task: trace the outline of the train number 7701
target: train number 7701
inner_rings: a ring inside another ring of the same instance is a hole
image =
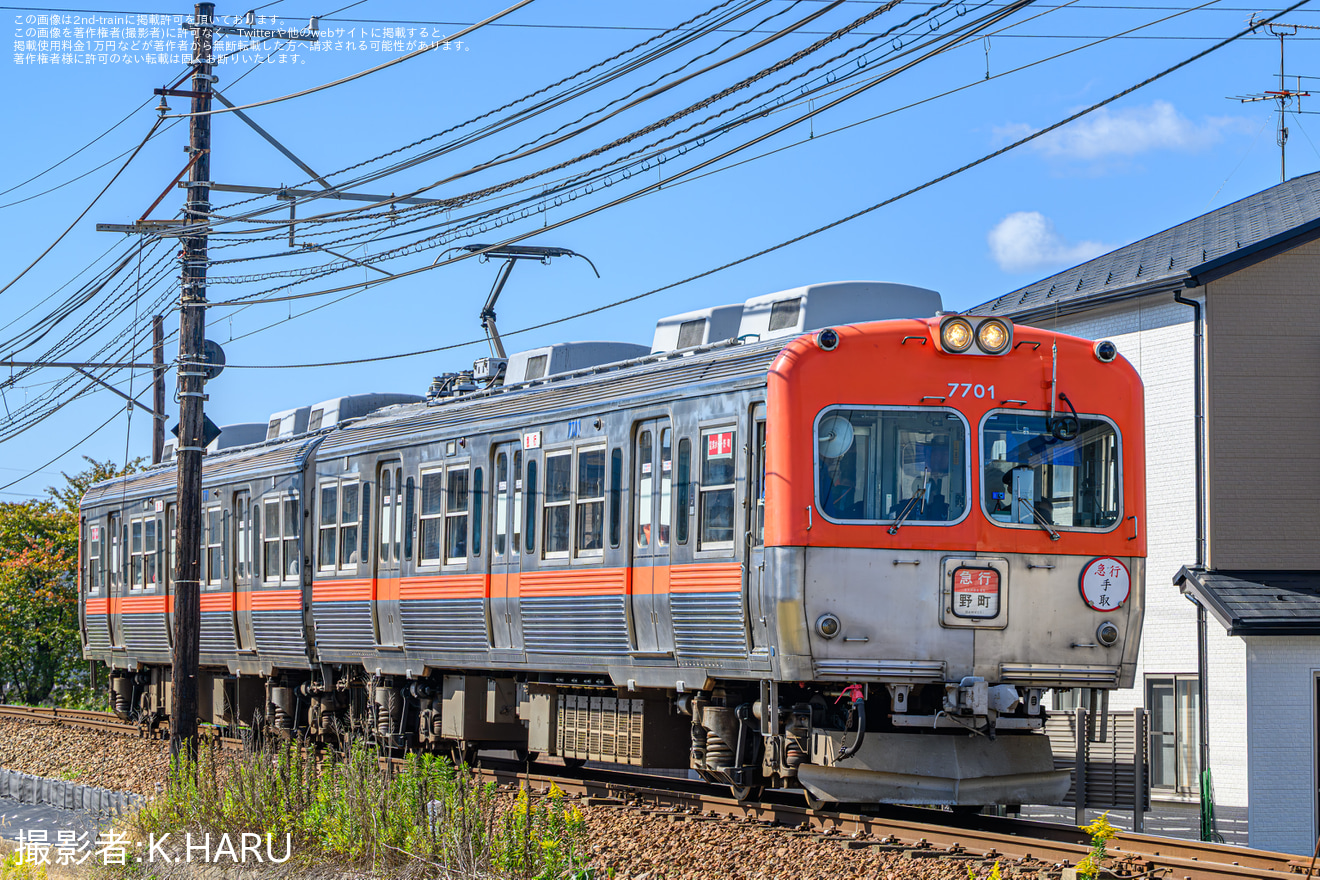
[[[979,399],[987,397],[994,400],[995,394],[995,386],[978,384],[949,382],[949,397],[966,397],[970,395]]]

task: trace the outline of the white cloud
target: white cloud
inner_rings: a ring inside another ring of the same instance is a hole
[[[987,237],[993,257],[1002,270],[1013,273],[1049,266],[1065,265],[1083,262],[1112,249],[1109,245],[1093,241],[1069,243],[1058,234],[1052,221],[1038,211],[1011,213],[990,230]]]
[[[1031,143],[1032,148],[1049,157],[1091,160],[1113,155],[1130,156],[1159,149],[1183,152],[1197,152],[1217,143],[1226,133],[1253,131],[1247,120],[1237,117],[1206,117],[1199,125],[1181,114],[1170,102],[1158,100],[1147,106],[1113,111],[1104,107]],[[1021,122],[995,128],[995,133],[1002,138],[1012,140],[1022,137],[1034,129]]]

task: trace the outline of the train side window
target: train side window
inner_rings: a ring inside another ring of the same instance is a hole
[[[393,506],[392,471],[390,467],[384,467],[380,473],[379,486],[380,490],[379,499],[380,508],[379,517],[379,560],[383,563],[388,563],[391,557],[391,540],[393,529],[394,510]]]
[[[419,562],[423,564],[438,564],[441,560],[441,540],[444,516],[443,503],[443,472],[438,470],[426,471],[421,474],[422,490],[420,524],[420,537],[421,543]]]
[[[569,555],[572,479],[572,451],[565,451],[547,454],[545,458],[546,470],[545,493],[543,504],[544,527],[543,554],[544,558],[563,558]]]
[[[283,569],[281,563],[282,541],[283,537],[280,525],[280,511],[281,505],[279,499],[269,499],[263,502],[264,512],[265,530],[262,536],[263,552],[263,572],[265,582],[277,582],[281,580]]]
[[[659,519],[659,527],[656,534],[656,548],[668,547],[671,539],[670,533],[673,516],[673,491],[672,428],[665,427],[660,430]]]
[[[605,448],[579,450],[577,454],[577,510],[576,553],[582,557],[598,557],[603,556],[605,476]]]
[[[247,491],[234,494],[234,519],[235,565],[234,571],[236,581],[242,582],[247,579],[250,548],[250,526]]]
[[[108,585],[113,593],[117,593],[122,585],[121,540],[119,528],[119,515],[111,514],[109,518],[107,531],[109,539]]]
[[[702,431],[702,458],[700,494],[700,549],[731,549],[734,544],[735,483],[736,461],[734,454],[736,432],[732,427]]]
[[[692,502],[691,459],[691,439],[684,438],[679,441],[677,459],[677,513],[675,541],[679,544],[686,544],[688,540],[690,517],[690,506]]]
[[[130,549],[130,571],[129,592],[141,592],[144,588],[143,578],[144,572],[143,531],[144,522],[140,519],[131,520],[130,529],[131,540]]]
[[[492,551],[496,557],[504,557],[508,548],[508,526],[510,486],[509,481],[507,453],[501,452],[496,456],[494,483],[495,495],[493,541]]]
[[[301,571],[301,562],[298,545],[299,527],[300,518],[298,500],[296,496],[285,499],[283,505],[284,515],[282,532],[283,538],[283,571],[286,577],[296,577]]]
[[[472,482],[472,492],[473,496],[472,503],[473,510],[472,533],[472,554],[480,557],[481,550],[483,515],[483,470],[480,466],[473,469]]]
[[[361,496],[360,507],[361,522],[360,527],[360,554],[359,559],[366,561],[370,559],[369,555],[371,547],[370,540],[371,533],[370,528],[371,504],[371,483],[363,482],[360,489]]]
[[[338,521],[338,484],[324,484],[320,488],[318,531],[318,569],[331,570],[336,566],[336,528]]]
[[[513,456],[513,467],[512,471],[513,489],[512,534],[512,549],[514,553],[521,552],[522,514],[522,497],[523,489],[522,456],[521,450],[515,450]]]
[[[175,551],[177,536],[177,515],[175,505],[168,502],[165,507],[165,530],[162,535],[163,549],[163,564],[162,579],[168,589],[174,580],[174,571]]]
[[[654,475],[653,471],[653,452],[652,431],[644,430],[638,436],[636,448],[636,460],[638,469],[636,503],[636,547],[641,548],[649,547],[652,528]]]
[[[413,525],[415,514],[415,485],[414,478],[409,476],[406,481],[404,517],[403,523],[404,535],[403,539],[404,545],[403,551],[404,559],[409,560],[413,559],[414,533]]]
[[[445,561],[450,564],[465,562],[468,554],[468,485],[469,475],[467,469],[455,468],[448,472],[446,499],[446,536]]]
[[[359,514],[360,487],[357,482],[340,485],[340,517],[338,531],[338,540],[340,547],[338,564],[340,568],[355,568],[358,560]]]
[[[622,464],[622,449],[615,447],[611,453],[610,482],[610,546],[615,549],[620,545],[621,536]]]
[[[102,547],[101,534],[101,526],[94,523],[86,526],[87,535],[86,570],[84,587],[88,594],[98,594],[101,584],[100,579],[102,575],[101,562]]]
[[[213,588],[219,587],[223,574],[223,520],[221,507],[217,505],[205,509],[205,532],[204,536],[205,550],[203,557],[202,581]]]
[[[528,458],[527,467],[527,484],[526,488],[527,498],[525,529],[525,550],[529,553],[535,552],[536,538],[536,509],[538,468],[536,460]]]
[[[766,442],[766,422],[758,421],[755,428],[756,432],[756,466],[754,471],[756,481],[753,532],[753,540],[755,547],[764,545],[766,466],[765,462]]]
[[[393,557],[396,562],[402,558],[403,546],[404,515],[403,500],[403,483],[401,467],[396,467],[394,475],[394,538]]]

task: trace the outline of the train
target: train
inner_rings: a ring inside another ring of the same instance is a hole
[[[481,751],[692,772],[745,800],[770,789],[800,789],[810,803],[932,804],[959,808],[1060,802],[1071,784],[1043,732],[1050,689],[1132,687],[1141,634],[1146,546],[1143,384],[1116,347],[994,317],[944,312],[938,292],[896,283],[832,281],[661,319],[650,347],[619,343],[555,343],[436,378],[425,395],[357,395],[273,414],[264,437],[233,430],[204,456],[199,709],[203,724],[333,745],[354,734],[392,752],[423,749],[470,761]],[[106,663],[113,711],[152,729],[169,719],[177,472],[170,460],[91,487],[81,502],[80,615],[85,658]]]

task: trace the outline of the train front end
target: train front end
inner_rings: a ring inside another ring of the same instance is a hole
[[[1060,802],[1069,788],[1069,772],[1056,771],[1044,725],[1048,689],[1114,689],[1133,685],[1142,620],[1145,552],[1143,393],[1138,373],[1108,342],[1097,343],[987,317],[944,315],[935,318],[843,326],[802,337],[783,349],[769,376],[763,592],[776,647],[779,717],[768,739],[779,753],[768,758],[815,797],[830,801],[980,805]]]

